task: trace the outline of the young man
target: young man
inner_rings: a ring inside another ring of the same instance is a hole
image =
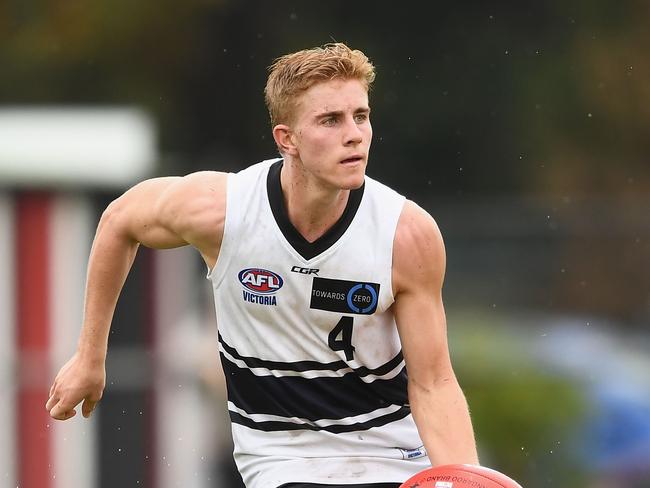
[[[76,353],[56,376],[46,407],[54,419],[70,419],[81,400],[83,416],[89,416],[102,396],[109,329],[118,297],[140,243],[153,249],[193,245],[206,261],[215,294],[219,348],[228,386],[228,402],[238,467],[248,488],[351,487],[395,487],[416,472],[432,464],[479,463],[467,405],[450,364],[441,291],[445,267],[444,243],[433,219],[418,206],[365,175],[372,134],[368,93],[375,71],[365,55],[340,43],[281,56],[272,66],[265,91],[275,140],[282,157],[256,164],[236,174],[209,172],[143,181],[109,205],[100,221],[90,257],[83,326]]]

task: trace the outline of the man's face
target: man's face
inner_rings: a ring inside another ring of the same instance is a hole
[[[372,129],[369,117],[368,92],[359,80],[333,80],[315,84],[298,98],[291,128],[293,142],[296,148],[298,159],[302,162],[303,170],[307,175],[315,178],[326,185],[340,189],[352,189],[360,187],[363,183],[372,136]]]

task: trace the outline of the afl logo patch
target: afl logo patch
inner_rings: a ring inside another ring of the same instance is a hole
[[[259,268],[248,268],[239,272],[238,277],[241,284],[247,289],[255,293],[264,294],[272,294],[278,291],[283,285],[283,278],[275,272]]]

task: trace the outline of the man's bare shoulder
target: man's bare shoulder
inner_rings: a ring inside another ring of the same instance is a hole
[[[437,224],[430,214],[412,201],[406,200],[398,222],[394,241],[393,254],[393,279],[394,289],[396,293],[407,288],[409,283],[423,285],[441,286],[446,264],[445,248],[441,234]]]
[[[189,174],[175,179],[173,183],[166,188],[159,201],[158,215],[164,216],[170,226],[188,242],[197,248],[207,260],[211,261],[215,259],[222,239],[226,208],[227,173],[212,171],[202,171]]]
[[[167,187],[160,201],[161,205],[170,205],[173,207],[181,207],[185,210],[200,210],[204,207],[216,208],[225,207],[227,179],[227,174],[215,171],[200,171],[181,177],[174,178],[174,182]]]
[[[199,171],[188,174],[177,179],[175,183],[179,191],[186,191],[190,193],[194,193],[197,196],[201,196],[205,193],[222,193],[222,190],[225,188],[228,174],[223,172],[215,171]]]

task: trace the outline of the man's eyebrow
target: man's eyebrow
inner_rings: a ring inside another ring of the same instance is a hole
[[[336,110],[334,111],[330,111],[316,114],[317,119],[318,118],[325,118],[335,116],[340,116],[345,112],[340,110]],[[371,108],[367,107],[360,107],[354,110],[354,114],[361,113],[369,113]]]
[[[339,116],[343,114],[343,111],[339,111],[341,110],[337,111],[330,111],[316,114],[316,117],[319,118],[325,118],[335,116]]]

